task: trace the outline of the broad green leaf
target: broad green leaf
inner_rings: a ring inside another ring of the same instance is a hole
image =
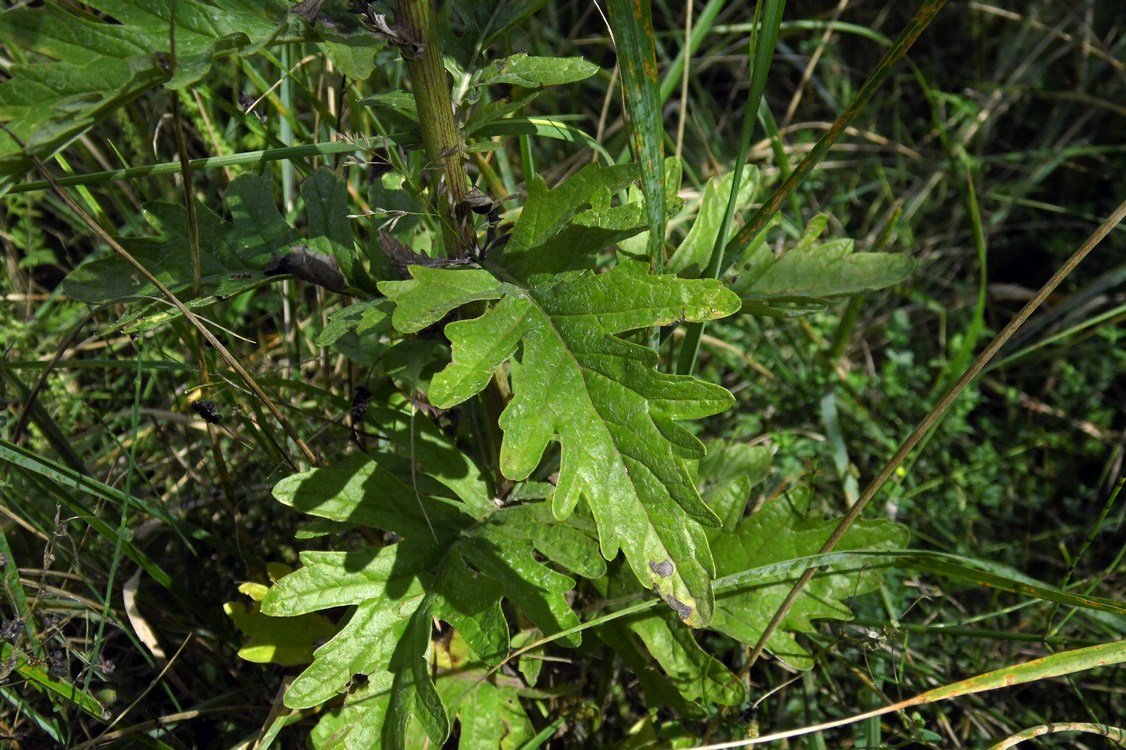
[[[622,619],[601,624],[595,631],[598,637],[625,665],[637,677],[637,683],[642,691],[647,705],[659,706],[686,716],[692,716],[695,707],[693,703],[686,700],[673,680],[660,669],[654,667],[653,658],[649,655],[640,639],[625,625]]]
[[[201,272],[206,290],[224,294],[235,293],[236,288],[251,287],[263,279],[261,271],[272,252],[287,247],[298,239],[298,235],[282,218],[274,201],[272,185],[268,179],[248,175],[237,178],[229,187],[224,201],[232,217],[228,223],[202,205],[196,207],[201,249]],[[160,235],[160,239],[131,239],[124,242],[127,250],[175,293],[190,288],[192,281],[192,261],[188,239],[186,210],[180,205],[150,202],[145,209],[146,216]],[[157,295],[155,287],[137,276],[133,268],[115,254],[82,264],[64,279],[64,289],[69,296],[90,303],[101,303],[133,295]]]
[[[343,180],[330,169],[321,167],[303,181],[300,187],[300,193],[305,205],[305,214],[310,238],[324,237],[349,254],[336,253],[343,274],[355,283],[362,271],[358,266],[355,254],[351,221],[348,217],[348,202],[347,187]]]
[[[267,614],[289,616],[332,607],[354,605],[355,609],[338,634],[315,652],[313,664],[294,680],[285,696],[286,705],[294,709],[318,706],[346,690],[354,674],[366,675],[369,687],[390,692],[390,701],[385,705],[390,721],[380,721],[384,747],[404,748],[404,728],[411,715],[419,718],[432,740],[440,746],[449,734],[449,723],[428,671],[433,596],[426,595],[420,575],[433,553],[416,554],[408,541],[374,551],[353,553],[335,552],[304,553],[301,557],[304,567],[279,581],[263,601],[262,611]]]
[[[389,91],[372,95],[361,100],[360,104],[368,106],[398,134],[407,134],[421,141],[417,105],[413,95],[406,91]]]
[[[338,69],[348,78],[362,82],[367,80],[375,70],[377,53],[386,45],[372,35],[364,32],[338,36],[322,29],[321,34],[325,37],[318,45]]]
[[[668,262],[667,271],[688,278],[699,278],[707,268],[731,195],[731,184],[734,177],[734,171],[711,178],[705,186],[695,219],[688,233]],[[759,186],[759,171],[752,167],[741,182],[736,200],[737,206],[745,206],[751,202]]]
[[[389,326],[392,306],[385,298],[355,303],[341,308],[329,314],[328,322],[314,340],[318,347],[330,346],[343,336],[353,331],[358,335],[381,331],[385,327]]]
[[[534,257],[528,256],[535,268],[535,279],[545,278],[550,274],[590,268],[595,265],[599,251],[613,246],[617,243],[625,244],[624,240],[643,238],[646,221],[644,203],[640,200],[612,206],[612,196],[609,190],[603,188],[595,192],[589,199],[590,209],[577,214],[565,228],[539,245],[535,250]],[[515,265],[519,269],[531,264],[519,264]]]
[[[531,57],[524,53],[518,53],[495,61],[478,70],[474,75],[473,85],[485,86],[506,84],[530,89],[546,86],[566,84],[586,79],[600,71],[598,66],[579,57]]]
[[[343,706],[332,708],[326,706],[319,723],[309,732],[309,743],[314,750],[369,750],[380,746],[390,695],[388,690],[382,686],[367,683],[356,686],[346,697]]]
[[[746,698],[746,691],[740,680],[717,659],[699,646],[693,631],[686,628],[673,617],[672,613],[632,621],[627,627],[642,640],[650,654],[656,659],[665,673],[686,700],[699,703],[732,706],[740,705]]]
[[[262,48],[276,32],[289,4],[278,0],[179,0],[176,4],[176,70],[172,69],[169,42],[171,3],[142,0],[88,0],[87,5],[106,15],[102,20],[70,10],[60,3],[47,3],[38,8],[24,7],[0,13],[0,34],[36,58],[29,64],[10,66],[8,79],[0,84],[0,118],[12,134],[0,129],[0,194],[32,167],[13,135],[25,144],[28,153],[45,160],[106,117],[141,94],[160,85],[180,90],[200,81],[215,60],[233,53],[250,54]]]
[[[290,617],[330,608],[353,605],[355,609],[335,637],[316,650],[313,663],[292,684],[286,695],[286,704],[293,708],[306,708],[320,705],[346,689],[354,674],[365,674],[370,682],[389,688],[394,677],[388,667],[411,618],[425,596],[417,575],[426,558],[410,552],[412,548],[401,543],[383,548],[377,552],[307,552],[301,554],[302,568],[278,581],[262,603],[262,612],[269,616]]]
[[[726,390],[699,380],[656,372],[657,355],[649,349],[617,338],[616,334],[680,321],[712,319],[732,313],[738,303],[718,282],[649,276],[643,264],[625,262],[604,275],[584,274],[564,283],[527,288],[496,280],[489,271],[411,267],[412,281],[382,283],[379,288],[397,304],[392,323],[401,331],[421,330],[469,301],[501,300],[480,318],[452,323],[445,328],[454,350],[453,363],[431,380],[430,399],[437,406],[450,407],[476,394],[507,360],[512,371],[513,398],[498,420],[504,433],[500,468],[509,479],[524,480],[539,464],[549,442],[556,440],[561,444],[560,472],[552,505],[557,518],[566,519],[585,496],[598,526],[603,556],[612,560],[622,548],[639,580],[655,589],[686,621],[698,626],[710,620],[712,563],[701,524],[715,525],[715,517],[701,500],[683,460],[703,456],[703,445],[676,420],[705,417],[728,408],[732,401]],[[539,231],[525,230],[532,241],[552,234],[544,228],[562,221],[548,216]]]
[[[432,495],[443,494],[441,484],[425,474],[404,478],[387,467],[397,461],[395,457],[382,455],[376,460],[362,454],[355,454],[330,467],[312,470],[287,477],[274,485],[273,494],[278,501],[314,516],[386,530],[415,541],[428,541],[439,547],[451,541],[472,520],[451,505],[435,500]]]
[[[432,618],[437,617],[449,622],[489,667],[500,663],[509,650],[508,625],[500,606],[503,595],[546,634],[581,624],[564,596],[574,589],[575,581],[540,562],[541,557],[572,567],[587,577],[601,576],[606,567],[598,556],[596,542],[570,527],[555,520],[543,504],[513,507],[497,513],[467,533],[447,554],[424,602],[414,614],[410,625],[391,665],[394,679],[388,713],[394,718],[385,727],[384,739],[388,748],[405,746],[408,716],[417,718],[430,739],[439,744],[449,732],[449,720],[430,674],[430,663],[424,656],[424,645],[429,645]],[[579,634],[572,634],[561,641],[568,645],[579,645]],[[457,672],[446,679],[460,679]]]
[[[797,246],[776,257],[771,247],[764,243],[757,246],[749,255],[732,287],[741,297],[751,300],[770,300],[780,298],[821,298],[850,294],[894,285],[906,279],[915,268],[916,262],[906,255],[889,253],[855,253],[852,239],[840,239],[823,242],[815,241],[826,224],[826,216],[814,218]]]
[[[668,611],[604,624],[597,632],[635,671],[650,703],[675,706],[682,702],[707,704],[738,705],[746,698],[743,684],[719,662],[702,649],[691,632],[677,625]],[[764,479],[770,465],[770,451],[767,447],[711,441],[708,445],[708,453],[699,463],[702,496],[720,516],[726,529],[733,527],[743,518],[752,486]],[[594,582],[605,600],[635,595],[637,584],[617,568],[607,578]],[[660,663],[662,678],[651,666],[650,657]],[[676,701],[670,699],[669,690],[675,690]],[[649,656],[640,648],[642,643]]]
[[[725,529],[733,528],[745,515],[753,487],[766,479],[772,460],[771,449],[766,446],[754,446],[738,443],[729,444],[719,440],[709,442],[707,455],[699,462],[699,474],[702,480],[702,496],[709,506],[719,517]]]
[[[479,572],[490,577],[502,586],[504,595],[516,605],[546,634],[579,626],[580,621],[565,597],[575,588],[575,579],[556,571],[539,561],[537,555],[588,578],[597,578],[605,573],[605,564],[599,555],[597,543],[568,524],[558,522],[544,502],[499,510],[484,523],[467,533],[465,541],[460,544],[460,554]],[[499,651],[491,652],[472,640],[463,629],[463,634],[480,657],[490,665],[496,664],[504,654]],[[578,646],[581,639],[577,633],[562,639],[564,644]],[[474,585],[471,579],[466,585]]]
[[[478,575],[466,559],[466,545],[455,545],[443,563],[441,571],[431,589],[438,597],[433,614],[453,626],[456,633],[478,653],[487,665],[496,666],[504,659],[510,647],[509,631],[502,605],[505,587],[501,582],[488,576]]]
[[[488,667],[498,665],[509,651],[509,627],[502,605],[504,599],[548,635],[581,624],[565,596],[575,588],[575,580],[553,567],[557,565],[591,578],[606,572],[595,540],[567,524],[557,521],[544,503],[522,505],[496,511],[476,525],[454,509],[419,493],[440,484],[427,475],[418,476],[415,488],[398,479],[397,456],[354,456],[330,468],[313,470],[282,480],[273,491],[278,500],[318,516],[393,532],[403,540],[377,550],[302,553],[303,568],[283,578],[265,595],[260,613],[266,617],[308,618],[316,611],[342,607],[354,608],[338,634],[313,653],[313,663],[295,680],[285,699],[291,708],[318,706],[348,688],[355,674],[365,675],[368,685],[390,692],[390,700],[371,702],[372,710],[385,710],[389,719],[365,720],[362,737],[378,730],[384,747],[405,747],[410,718],[415,716],[432,742],[440,746],[449,733],[449,720],[430,673],[431,623],[435,617],[450,623]],[[247,615],[239,621],[265,626]],[[579,645],[577,633],[563,642]]]
[[[461,669],[440,679],[437,684],[439,692],[460,726],[459,750],[516,750],[525,746],[536,733],[520,701],[523,686],[520,681],[502,674],[492,677],[484,669],[470,667]]]
[[[366,81],[375,69],[375,54],[386,47],[386,42],[363,25],[358,14],[352,11],[346,4],[333,0],[318,7],[318,15],[312,19],[305,17],[304,31],[307,39],[317,42],[319,47],[345,76],[361,82]]]
[[[544,661],[540,654],[529,652],[521,655],[518,659],[517,667],[528,686],[535,687],[541,674]],[[525,629],[514,634],[511,639],[510,644],[511,649],[522,649],[538,639],[540,635],[537,630]]]
[[[280,618],[263,615],[257,604],[238,601],[224,603],[224,611],[239,630],[249,638],[238,650],[239,658],[255,663],[271,663],[286,666],[295,666],[312,662],[314,649],[318,643],[334,635],[336,631],[335,624],[322,615],[308,614],[297,617]]]
[[[554,261],[553,253],[542,250],[543,246],[577,221],[577,217],[590,213],[591,223],[598,224],[609,208],[609,193],[617,191],[629,184],[637,175],[636,166],[627,164],[608,167],[589,166],[581,170],[561,185],[550,190],[542,178],[536,174],[529,184],[527,200],[510,240],[498,254],[497,262],[517,279],[527,279],[531,273],[559,273],[570,265]],[[574,245],[571,254],[595,252],[601,248]],[[601,196],[596,206],[587,211],[583,210],[594,201],[597,196]]]
[[[700,647],[693,632],[676,620],[672,612],[666,610],[641,617],[628,618],[618,625],[620,631],[627,631],[640,640],[653,659],[657,661],[668,681],[686,702],[701,704],[739,705],[746,699],[746,691],[741,681],[720,662]],[[637,584],[633,577],[621,567],[616,567],[609,575],[602,593],[606,599],[612,600],[634,594]],[[652,670],[651,665],[639,651],[631,661],[639,675]],[[650,702],[660,698],[666,689],[660,682],[651,680],[645,681],[656,694],[646,696]],[[618,645],[626,636],[624,632],[609,635]]]
[[[731,575],[745,569],[816,554],[837,524],[837,520],[809,515],[810,492],[798,489],[769,502],[749,516],[710,533],[712,547],[717,563],[717,577]],[[813,632],[814,619],[851,619],[852,613],[843,601],[873,590],[879,585],[881,569],[876,566],[831,566],[813,578],[767,643],[767,650],[796,669],[811,669],[813,664],[812,656],[795,641],[794,634]],[[795,576],[780,573],[717,595],[716,615],[710,627],[747,644],[755,643],[794,583]],[[901,550],[908,541],[907,527],[885,520],[862,520],[853,525],[835,549],[841,552],[852,550]]]
[[[484,126],[520,111],[539,95],[537,91],[532,91],[512,99],[504,98],[479,104],[474,107],[464,126],[464,133],[467,138],[473,135]]]
[[[685,207],[685,201],[679,196],[682,180],[683,166],[680,160],[674,156],[664,159],[664,172],[663,183],[665,191],[666,213],[671,216],[679,213]],[[652,232],[647,229],[618,243],[618,252],[620,256],[648,263]],[[644,193],[639,185],[631,185],[627,190],[627,205],[637,207],[641,224],[647,227],[648,223]],[[599,210],[596,205],[591,213]]]
[[[407,724],[412,717],[418,720],[432,743],[440,748],[450,734],[450,722],[431,675],[430,654],[432,622],[436,597],[430,594],[413,614],[395,649],[390,665],[393,676],[387,720],[383,729],[383,748],[406,748]]]

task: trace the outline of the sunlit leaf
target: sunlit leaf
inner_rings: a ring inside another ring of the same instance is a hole
[[[412,281],[382,283],[380,289],[397,303],[392,323],[403,332],[422,329],[468,301],[499,300],[484,316],[446,326],[455,351],[452,364],[432,379],[430,397],[437,406],[451,407],[480,391],[499,366],[510,363],[514,397],[499,419],[504,431],[500,468],[510,479],[523,480],[537,467],[550,440],[561,444],[560,472],[552,503],[557,517],[566,518],[585,497],[598,525],[603,555],[610,560],[623,548],[638,579],[656,590],[686,620],[698,626],[710,619],[712,562],[701,526],[717,522],[700,498],[683,460],[704,455],[703,445],[676,421],[715,414],[730,406],[731,396],[723,389],[696,379],[658,373],[655,352],[619,338],[615,334],[678,321],[711,319],[732,313],[738,303],[718,282],[649,276],[644,265],[626,262],[605,274],[579,276],[564,284],[552,283],[529,288],[498,280],[488,270],[458,270],[411,267]],[[562,230],[563,218],[553,222],[556,234]]]
[[[819,517],[809,512],[810,492],[797,489],[764,505],[749,516],[711,532],[710,537],[717,564],[717,577],[731,575],[745,569],[816,554],[838,523],[837,519]],[[796,669],[810,669],[813,665],[812,657],[795,639],[795,634],[813,632],[813,621],[819,619],[849,620],[853,615],[844,601],[876,589],[884,569],[876,565],[830,566],[811,580],[767,643],[767,650]],[[755,644],[793,585],[797,576],[782,574],[751,582],[716,595],[716,615],[711,627],[747,644]],[[836,551],[858,550],[895,550],[905,547],[909,536],[906,527],[887,520],[863,520],[854,524],[836,547]]]
[[[776,257],[772,247],[766,243],[757,243],[749,253],[732,287],[743,299],[768,301],[778,298],[825,298],[892,286],[905,280],[916,267],[914,259],[899,253],[856,253],[851,238],[816,242],[827,222],[827,216],[814,217],[799,243]]]

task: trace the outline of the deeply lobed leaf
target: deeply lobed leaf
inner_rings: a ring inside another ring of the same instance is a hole
[[[379,288],[397,304],[392,323],[402,331],[420,330],[468,301],[501,300],[478,319],[454,322],[445,329],[453,345],[453,363],[433,379],[429,395],[435,406],[450,407],[478,393],[499,366],[510,361],[514,397],[499,418],[502,430],[501,469],[509,479],[525,480],[539,464],[551,440],[561,444],[560,470],[552,505],[558,518],[565,519],[585,496],[597,523],[603,556],[611,560],[622,548],[639,580],[652,587],[688,622],[699,626],[710,620],[712,561],[701,525],[715,525],[715,517],[701,500],[683,461],[704,455],[703,445],[676,420],[704,417],[727,409],[733,401],[723,388],[691,378],[658,373],[656,353],[615,336],[623,332],[687,320],[705,320],[732,314],[739,301],[718,282],[650,276],[643,265],[627,261],[604,275],[585,274],[565,282],[526,287],[502,281],[485,269],[458,270],[411,267],[412,281],[382,283]],[[562,220],[536,216],[562,232]]]
[[[816,554],[838,523],[837,519],[809,515],[809,492],[799,489],[767,503],[749,516],[712,532],[711,543],[717,561],[717,575],[721,577],[770,563],[796,559]],[[815,575],[767,642],[767,650],[794,668],[806,670],[813,668],[813,657],[794,639],[794,634],[813,632],[813,619],[849,620],[853,616],[845,601],[878,588],[883,568],[867,565],[860,567],[832,567]],[[747,644],[755,644],[773,615],[789,592],[795,580],[791,575],[780,575],[717,594],[716,616],[710,627]],[[836,547],[837,551],[902,549],[910,538],[906,527],[888,520],[861,520],[854,524]]]

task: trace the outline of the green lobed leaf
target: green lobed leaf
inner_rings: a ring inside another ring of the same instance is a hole
[[[599,635],[615,644],[615,653],[628,637],[626,630],[639,640],[658,663],[668,682],[685,702],[700,704],[740,705],[746,698],[746,690],[741,681],[718,660],[700,647],[693,632],[677,622],[672,612],[666,610],[645,616],[628,618],[616,624],[617,631]],[[605,599],[612,600],[636,593],[636,580],[620,566],[609,574],[603,593]],[[668,687],[649,673],[642,682],[650,705],[662,704]],[[637,647],[633,645],[627,652],[634,652],[629,660],[639,677],[653,671],[651,663]]]
[[[315,651],[313,664],[294,680],[286,695],[286,704],[292,708],[307,708],[320,705],[344,691],[355,674],[366,674],[370,682],[389,688],[393,677],[387,668],[411,617],[423,600],[424,592],[416,574],[427,560],[408,545],[395,544],[374,552],[307,552],[301,554],[302,568],[278,581],[263,600],[261,612],[269,616],[290,617],[333,607],[355,605],[354,610],[336,636]]]
[[[631,259],[647,262],[650,257],[650,252],[652,232],[648,228],[648,216],[643,189],[638,185],[630,185],[626,191],[627,203],[619,209],[629,206],[638,208],[641,223],[647,228],[638,234],[618,243],[618,254]],[[674,216],[681,212],[686,202],[679,196],[682,180],[683,166],[679,158],[669,157],[664,160],[664,173],[663,182],[665,193],[666,214]],[[591,213],[596,211],[598,206],[593,206]]]
[[[239,658],[255,663],[271,663],[286,666],[302,665],[311,662],[316,644],[336,634],[335,624],[322,615],[310,614],[294,617],[280,618],[263,615],[256,604],[249,604],[240,601],[226,603],[223,610],[240,631],[249,638],[238,650]]]
[[[471,522],[471,518],[452,505],[437,500],[432,496],[442,494],[442,487],[438,481],[425,474],[405,477],[394,471],[396,457],[384,455],[374,459],[362,454],[355,454],[327,468],[315,469],[287,477],[274,485],[273,494],[278,501],[311,515],[390,531],[408,539],[432,541],[437,549],[450,542]]]
[[[526,92],[514,99],[504,98],[479,104],[474,107],[463,128],[464,135],[468,138],[485,126],[520,111],[538,96],[539,91]]]
[[[751,300],[768,300],[778,298],[820,298],[850,294],[894,285],[906,279],[915,270],[916,262],[906,255],[889,253],[855,253],[853,239],[841,239],[818,243],[816,239],[826,225],[827,217],[821,216],[813,219],[797,246],[776,257],[771,247],[762,242],[750,253],[731,288],[742,297]]]
[[[347,695],[342,706],[326,707],[315,727],[309,733],[309,745],[316,750],[367,750],[380,746],[390,695],[386,688],[369,683],[357,686]]]
[[[501,510],[466,535],[465,541],[459,545],[461,555],[480,573],[490,577],[503,587],[503,594],[516,605],[546,634],[576,627],[581,623],[565,597],[576,587],[574,579],[545,565],[536,556],[543,557],[588,578],[597,578],[605,573],[605,564],[599,555],[597,543],[568,524],[556,521],[546,503],[535,503]],[[481,658],[492,666],[505,656],[503,651],[488,652],[462,632]],[[576,632],[561,640],[565,645],[578,646],[582,638]],[[504,646],[507,651],[507,629]]]
[[[686,700],[709,705],[738,706],[746,700],[746,690],[739,678],[726,668],[723,663],[700,647],[693,632],[674,619],[672,612],[654,617],[645,618],[629,623],[628,628],[642,640],[650,654],[656,659],[667,676]]]
[[[421,135],[417,105],[413,95],[406,91],[390,91],[375,94],[361,99],[360,104],[365,105],[370,108],[388,124],[397,133],[410,134],[417,137],[421,142]]]
[[[298,235],[282,218],[274,201],[271,181],[247,174],[232,182],[224,199],[232,218],[228,223],[202,205],[196,207],[201,247],[201,272],[206,289],[229,293],[237,285],[250,287],[262,280],[261,272],[271,252],[287,247],[298,239]],[[123,242],[127,250],[173,292],[182,292],[192,284],[192,263],[187,231],[187,212],[181,205],[154,202],[145,205],[146,216],[160,235],[159,239],[131,239]],[[132,266],[116,255],[109,255],[84,263],[64,279],[64,289],[69,296],[90,303],[102,303],[133,295],[150,295],[158,293],[155,287],[137,276]]]
[[[315,339],[315,345],[323,347],[330,346],[345,335],[353,331],[359,335],[378,332],[389,326],[393,306],[385,299],[380,299],[358,302],[329,313],[328,322]]]
[[[407,724],[412,717],[419,721],[430,741],[440,748],[450,735],[450,721],[432,678],[429,654],[431,642],[432,618],[436,614],[434,596],[430,594],[413,614],[393,654],[390,665],[393,676],[390,701],[387,708],[388,718],[383,727],[383,748],[407,748]]]
[[[734,177],[734,171],[711,178],[705,186],[695,219],[688,233],[668,262],[667,270],[686,278],[699,278],[706,270],[721,227],[728,202],[731,198],[731,184]],[[740,184],[738,193],[735,199],[737,206],[745,206],[751,202],[759,187],[759,171],[751,167]]]
[[[599,70],[598,65],[586,61],[580,57],[541,57],[529,56],[525,53],[519,53],[494,61],[474,72],[473,85],[480,86],[499,85],[503,84],[531,89],[545,86],[558,85],[580,81],[595,75]]]
[[[386,47],[386,41],[374,33],[361,22],[361,16],[340,0],[332,0],[319,6],[317,16],[312,19],[302,16],[304,34],[307,39],[315,42],[344,76],[359,81],[366,81],[375,69],[377,53]]]
[[[372,460],[385,470],[391,472],[404,484],[435,497],[453,497],[462,502],[461,510],[476,519],[482,519],[496,510],[492,493],[484,473],[468,453],[456,444],[454,440],[399,394],[383,401],[383,406],[370,407],[364,419],[373,423],[384,438],[398,449],[401,455],[378,453]],[[419,470],[419,465],[427,467],[424,476]]]
[[[577,221],[577,216],[589,213],[585,210],[597,196],[604,196],[589,212],[595,219],[606,214],[608,207],[608,194],[627,186],[637,175],[636,166],[627,164],[608,167],[588,166],[554,189],[549,190],[541,176],[534,176],[528,186],[527,200],[508,243],[497,254],[497,263],[516,279],[525,280],[533,273],[549,274],[563,269],[559,263],[552,263],[553,254],[543,250],[544,245]],[[573,252],[593,252],[601,248],[577,246]]]
[[[656,372],[657,355],[647,348],[618,339],[615,334],[680,321],[718,318],[733,312],[739,303],[719,282],[649,276],[643,264],[625,262],[604,275],[583,274],[568,281],[527,288],[497,280],[484,269],[453,270],[411,267],[412,281],[382,283],[379,288],[397,304],[392,323],[403,332],[422,329],[468,301],[501,300],[480,318],[452,323],[445,328],[454,348],[453,363],[431,380],[430,399],[436,406],[450,407],[476,394],[506,360],[512,371],[513,398],[499,418],[502,430],[501,471],[512,480],[524,480],[538,465],[550,440],[561,444],[560,472],[552,505],[557,518],[566,519],[585,496],[598,526],[603,556],[612,560],[622,548],[639,580],[652,587],[693,626],[710,620],[712,562],[701,524],[715,525],[715,517],[701,500],[683,460],[704,455],[703,445],[676,421],[712,415],[729,407],[733,399],[724,389],[702,381]],[[526,235],[537,239],[551,233],[542,231]],[[513,359],[519,345],[523,355]]]
[[[10,66],[8,79],[0,84],[0,118],[9,130],[0,130],[0,194],[33,166],[16,139],[26,144],[26,153],[45,160],[106,117],[141,94],[162,84],[176,90],[199,82],[216,59],[233,53],[250,54],[262,48],[276,32],[288,5],[280,0],[179,0],[176,4],[176,70],[170,68],[169,34],[172,4],[145,0],[89,0],[85,4],[106,15],[104,20],[82,15],[57,2],[0,12],[0,36],[13,40],[36,58],[31,64]]]
[[[387,716],[367,719],[356,737],[369,737],[377,731],[384,747],[406,747],[410,717],[416,717],[431,741],[440,745],[450,733],[449,720],[430,672],[431,622],[435,617],[448,622],[487,666],[498,666],[509,651],[509,629],[502,603],[504,599],[548,635],[581,624],[566,597],[576,586],[573,578],[555,569],[555,564],[593,578],[606,572],[595,541],[574,527],[556,520],[545,502],[497,510],[475,525],[453,508],[420,494],[440,483],[428,476],[416,476],[417,490],[399,479],[398,457],[355,455],[327,469],[315,469],[280,481],[273,491],[278,500],[317,516],[392,531],[403,540],[380,549],[302,553],[303,568],[280,579],[262,600],[262,616],[301,618],[318,611],[342,607],[355,608],[336,636],[315,651],[312,664],[293,682],[285,701],[294,709],[320,705],[346,689],[358,673],[391,697],[366,704]],[[579,645],[579,636],[573,633],[563,643]]]
[[[816,554],[837,525],[837,519],[816,517],[809,514],[810,492],[803,487],[765,504],[751,515],[710,533],[712,548],[717,561],[717,577],[732,575],[745,569]],[[815,619],[851,620],[852,614],[844,600],[872,591],[878,586],[882,569],[875,566],[857,566],[843,567],[838,565],[816,575],[805,588],[766,646],[771,653],[796,669],[810,669],[814,665],[811,655],[797,643],[794,634],[813,632]],[[788,594],[797,577],[781,573],[719,594],[716,603],[716,615],[710,627],[747,644],[755,644],[778,607]],[[886,520],[862,520],[853,525],[836,547],[841,553],[850,550],[896,550],[904,548],[910,536],[905,526]]]
[[[708,444],[708,453],[699,463],[699,475],[702,480],[702,497],[721,520],[723,528],[733,528],[745,515],[752,488],[766,479],[772,460],[771,448],[763,445],[753,446],[741,443],[730,443],[716,439]]]
[[[509,631],[502,605],[506,585],[492,577],[478,574],[467,560],[465,545],[455,545],[443,562],[442,568],[431,589],[439,598],[433,609],[433,614],[453,626],[457,634],[490,666],[496,666],[504,659],[510,647]]]
[[[459,750],[517,750],[525,746],[535,735],[535,730],[520,701],[522,685],[519,680],[503,675],[492,676],[484,669],[470,667],[459,670],[457,674],[439,680],[437,686],[443,700],[460,725]]]

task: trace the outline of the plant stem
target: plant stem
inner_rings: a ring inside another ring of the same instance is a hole
[[[430,171],[438,174],[431,186],[441,221],[447,257],[466,257],[475,243],[475,232],[471,214],[463,202],[469,185],[465,169],[464,149],[459,130],[454,119],[449,85],[444,67],[440,36],[431,0],[399,0],[397,4],[398,32],[402,40],[401,52],[408,68]]]

